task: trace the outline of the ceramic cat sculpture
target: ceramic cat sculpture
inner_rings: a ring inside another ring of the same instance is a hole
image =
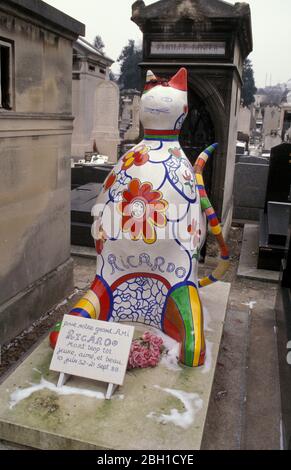
[[[216,143],[209,147],[199,156],[193,169],[179,143],[179,133],[187,113],[187,70],[183,68],[168,81],[157,79],[152,72],[148,72],[145,88],[141,101],[140,117],[145,131],[143,140],[121,158],[107,178],[94,210],[95,220],[93,227],[93,235],[96,241],[97,261],[96,276],[90,289],[69,314],[107,321],[133,321],[156,327],[181,343],[180,361],[190,367],[203,365],[205,358],[205,342],[203,328],[203,312],[198,289],[214,282],[224,274],[228,266],[228,253],[217,218],[205,191],[202,174],[203,168],[208,158],[216,148]],[[220,245],[221,259],[217,269],[209,276],[199,281],[197,277],[199,251],[205,239],[207,227],[207,220]],[[54,348],[60,324],[51,335],[51,344]]]

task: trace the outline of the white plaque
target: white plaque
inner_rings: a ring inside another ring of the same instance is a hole
[[[64,315],[62,325],[52,359],[50,369],[61,373],[83,377],[118,385],[122,385],[124,380],[134,329],[134,327],[118,323],[101,321],[68,315]]]
[[[225,42],[212,42],[178,41],[151,41],[151,54],[154,55],[207,55],[225,55]]]

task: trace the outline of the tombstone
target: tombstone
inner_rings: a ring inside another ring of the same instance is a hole
[[[143,33],[143,60],[141,64],[143,75],[147,69],[151,69],[157,76],[172,76],[180,66],[186,67],[189,75],[188,86],[189,113],[182,130],[180,141],[187,156],[193,162],[200,150],[215,141],[219,143],[218,152],[206,171],[205,180],[207,189],[226,229],[231,222],[236,139],[242,80],[241,78],[243,61],[252,50],[252,34],[250,10],[249,5],[242,3],[230,4],[217,0],[163,0],[147,6],[140,0],[132,4],[132,21],[136,23]]]
[[[282,144],[282,140],[280,134],[280,121],[281,111],[279,107],[275,106],[271,106],[267,105],[264,110],[263,127],[263,144],[264,150],[271,150],[272,147]]]
[[[291,191],[291,173],[290,169],[291,161],[291,144],[282,144],[273,148],[271,152],[269,172],[264,211],[261,212],[260,223],[260,236],[259,247],[258,268],[263,269],[280,270],[281,262],[285,252],[288,233],[288,228],[290,221]]]
[[[110,157],[110,161],[117,161],[117,147],[120,142],[118,127],[119,109],[119,88],[113,81],[104,81],[96,87],[95,98],[95,118],[90,140],[92,145],[95,140],[97,143],[99,152]]]
[[[93,222],[92,209],[101,190],[105,180],[112,169],[112,166],[108,165],[101,165],[97,167],[84,166],[72,168],[71,189],[71,244],[81,246],[94,247],[94,240],[91,233],[91,227]]]
[[[134,142],[138,139],[140,132],[139,110],[140,106],[140,92],[136,90],[128,89],[130,90],[123,90],[121,96],[121,103],[120,130],[121,138],[123,138],[123,141],[129,143]]]
[[[251,122],[252,112],[251,114],[251,109],[246,106],[241,105],[239,110],[238,127],[238,134],[242,134],[246,136],[250,137]]]

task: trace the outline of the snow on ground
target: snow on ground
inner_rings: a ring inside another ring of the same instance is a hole
[[[39,384],[29,384],[32,386],[25,388],[19,388],[12,392],[10,396],[10,410],[14,407],[20,402],[25,399],[29,397],[35,392],[42,390],[48,390],[53,392],[59,395],[81,395],[85,396],[89,398],[101,399],[105,399],[104,393],[92,390],[82,388],[74,387],[69,386],[65,385],[59,388],[53,383],[46,380],[42,377]],[[116,394],[112,398],[122,399],[123,395]]]
[[[189,428],[193,423],[196,415],[201,409],[203,405],[203,401],[197,393],[189,393],[184,391],[166,388],[162,388],[155,384],[155,388],[171,395],[181,401],[185,408],[185,411],[179,411],[175,408],[171,409],[170,414],[165,414],[163,413],[159,414],[153,411],[148,414],[147,417],[155,420],[160,423],[165,424],[170,423],[182,428],[185,429]]]

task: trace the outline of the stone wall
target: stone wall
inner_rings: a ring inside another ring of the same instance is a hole
[[[70,157],[73,122],[71,106],[72,71],[72,42],[77,33],[70,32],[71,38],[57,32],[58,25],[47,29],[45,18],[30,17],[27,12],[17,8],[13,11],[10,3],[6,9],[6,2],[2,2],[0,8],[0,37],[11,42],[13,49],[13,108],[9,110],[0,109],[0,329],[0,344],[6,342],[61,299],[72,287],[72,265],[70,261]],[[58,20],[61,24],[64,15],[59,13]]]
[[[240,85],[236,76],[234,76],[232,82],[229,116],[229,130],[227,144],[227,157],[225,174],[224,185],[223,206],[222,213],[223,229],[225,234],[227,234],[232,221],[233,207],[233,192],[235,168],[236,143],[239,108],[240,102],[241,90]]]

